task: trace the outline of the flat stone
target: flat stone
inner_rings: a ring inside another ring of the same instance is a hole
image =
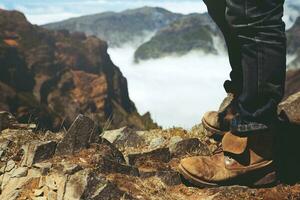
[[[80,165],[76,164],[68,163],[62,163],[63,167],[63,170],[64,174],[72,175],[73,174],[83,169]]]
[[[157,148],[162,147],[166,140],[164,137],[160,136],[160,137],[155,138],[150,141],[149,147],[150,149],[154,149]]]
[[[99,174],[95,173],[90,173],[86,178],[86,184],[84,188],[84,191],[81,196],[81,199],[87,199],[92,200],[105,199],[109,200],[110,199],[133,199],[131,196],[122,191],[114,184],[109,181],[104,177]],[[68,182],[71,182],[71,178],[70,181]]]
[[[123,136],[125,131],[126,131],[127,127],[122,127],[122,128],[114,130],[106,131],[103,133],[101,137],[106,139],[107,140],[111,143],[113,143],[119,139],[119,138]]]
[[[125,164],[126,162],[124,157],[121,151],[108,141],[106,139],[102,138],[100,143],[98,147],[99,148],[99,152],[101,152],[102,157],[105,157],[111,160],[113,160],[119,163]]]
[[[9,178],[8,180],[4,180],[2,184],[1,189],[2,190],[0,195],[0,199],[15,199],[13,198],[9,198],[13,193],[14,195],[17,191],[18,193],[23,190],[20,189],[24,188],[27,183],[32,180],[32,177],[21,177],[19,178]],[[5,177],[2,179],[6,179]]]
[[[58,180],[61,180],[61,177],[55,174],[55,175],[46,176],[45,179],[46,180],[43,180],[40,184],[40,186],[47,186],[50,190],[55,191],[59,190],[57,189],[63,189],[59,187],[59,183],[60,181]],[[68,176],[64,177],[67,178],[67,177]]]
[[[18,178],[27,176],[28,172],[28,168],[26,167],[20,167],[16,169],[15,169],[12,174],[11,177],[14,178]]]
[[[42,174],[43,175],[47,175],[45,174],[49,173],[50,170],[52,166],[52,163],[48,162],[43,163],[45,162],[41,163],[36,163],[32,166],[35,168],[40,169],[40,170]]]
[[[34,142],[24,145],[22,148],[24,152],[24,157],[23,157],[21,165],[30,167],[34,164],[51,158],[54,155],[57,144],[56,142],[52,141],[41,142],[39,141],[34,141]]]
[[[169,148],[160,148],[152,151],[139,153],[134,154],[130,154],[126,157],[128,157],[128,161],[129,165],[135,165],[139,162],[143,162],[145,160],[151,160],[163,162],[169,162],[171,158],[171,154],[170,153]]]
[[[0,174],[1,176],[4,172],[5,174],[5,171],[6,165],[3,165],[0,169]]]
[[[47,197],[33,197],[33,200],[47,200]]]
[[[279,104],[278,109],[279,116],[284,119],[291,123],[295,124],[300,125],[300,92],[294,94],[289,97],[284,101]]]
[[[18,190],[10,190],[9,192],[1,193],[0,198],[0,199],[7,200],[17,200],[20,193],[20,191]]]
[[[53,191],[48,191],[47,200],[57,200],[57,193]]]
[[[0,143],[0,149],[4,150],[8,148],[8,146],[13,142],[9,140],[7,140]]]
[[[8,172],[12,170],[15,166],[15,162],[13,160],[9,160],[6,165],[5,168],[5,172]]]
[[[143,137],[137,134],[137,133],[138,132],[133,129],[126,127],[124,127],[119,129],[110,131],[106,131],[102,134],[102,138],[106,139],[107,140],[114,145],[119,149],[122,149],[130,147],[137,147],[145,143],[145,141]]]
[[[1,160],[2,158],[9,147],[9,145],[13,142],[9,140],[7,140],[0,143],[0,156]]]
[[[28,175],[26,176],[34,178],[35,176],[35,178],[43,176],[45,174],[42,174],[40,170],[36,168],[29,168],[28,173]]]
[[[0,131],[1,131],[10,127],[11,124],[16,123],[17,123],[17,122],[15,118],[11,113],[4,111],[0,111]]]
[[[45,195],[44,194],[44,189],[37,189],[35,190],[34,191],[34,196],[37,197]]]
[[[182,137],[178,136],[174,136],[170,138],[169,142],[169,146],[175,145],[177,143],[183,140]]]
[[[210,153],[209,149],[208,149],[207,145],[204,144],[200,142],[201,141],[197,138],[189,138],[191,139],[186,139],[178,142],[170,146],[170,151],[172,155],[172,157],[178,157],[183,156],[188,154],[199,155],[209,155]]]
[[[60,143],[59,143],[57,147],[56,154],[61,155],[68,154],[72,154],[81,150],[81,149],[88,148],[91,143],[97,143],[99,140],[100,129],[94,122],[94,121],[89,118],[82,115],[78,115],[74,122],[73,122],[71,126]]]
[[[124,174],[132,176],[139,176],[139,171],[136,167],[119,163],[115,161],[108,159],[104,158],[101,160],[101,164],[98,164],[98,169],[99,169],[101,173],[117,173]]]

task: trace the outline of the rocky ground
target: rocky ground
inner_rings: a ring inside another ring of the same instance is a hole
[[[268,188],[250,188],[243,186],[237,186],[214,188],[196,188],[183,181],[177,171],[177,165],[181,158],[192,155],[209,155],[218,147],[215,142],[207,139],[200,124],[189,131],[178,128],[174,128],[166,130],[158,129],[147,131],[142,131],[126,127],[117,130],[101,131],[94,121],[87,117],[79,115],[68,130],[55,133],[35,130],[35,124],[20,124],[7,112],[0,112],[0,168],[1,200],[27,199],[42,200],[71,200],[75,199],[96,200],[138,199],[147,200],[167,200],[212,199],[216,200],[231,199],[300,199],[300,184],[297,184],[299,172],[299,150],[297,146],[300,130],[296,124],[300,124],[300,92],[288,99],[279,106],[280,116],[285,120],[279,129],[278,137],[285,136],[280,141],[277,152],[281,181],[278,185]]]

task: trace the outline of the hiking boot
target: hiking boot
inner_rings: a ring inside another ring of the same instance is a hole
[[[268,133],[250,133],[248,137],[240,137],[229,132],[224,135],[222,142],[223,148],[223,152],[221,152],[212,156],[203,156],[191,157],[181,160],[179,167],[180,172],[185,179],[197,186],[202,187],[207,187],[231,185],[240,185],[258,187],[270,185],[276,183],[276,176],[272,153],[273,151],[273,144],[272,135]]]
[[[230,123],[233,118],[234,118],[236,113],[233,105],[234,103],[234,95],[230,93],[228,95],[223,101],[218,111],[210,111],[204,114],[203,118],[202,119],[202,124],[205,130],[208,137],[213,138],[216,136],[214,135],[220,136],[222,137],[225,133],[229,131],[230,127]]]

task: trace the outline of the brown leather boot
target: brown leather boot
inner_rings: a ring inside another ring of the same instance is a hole
[[[179,169],[182,175],[189,181],[195,185],[201,187],[232,185],[243,185],[257,187],[265,186],[276,182],[276,176],[272,153],[273,151],[273,144],[272,135],[268,133],[250,133],[248,137],[239,137],[229,132],[224,135],[222,142],[224,152],[219,153],[212,156],[202,156],[186,158],[182,160],[179,166]]]
[[[235,110],[234,109],[231,105],[233,104],[234,96],[234,94],[229,93],[228,95],[223,101],[218,111],[210,111],[204,114],[203,118],[202,119],[202,124],[205,130],[208,137],[213,137],[216,135],[218,135],[222,137],[225,133],[229,131],[230,123],[230,121],[234,118],[235,114]]]

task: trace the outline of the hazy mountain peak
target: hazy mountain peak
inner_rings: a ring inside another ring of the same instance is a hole
[[[132,9],[128,9],[124,11],[123,11],[120,13],[127,14],[142,13],[150,13],[154,12],[167,13],[171,14],[172,12],[166,9],[159,7],[143,6],[145,7],[136,8]]]
[[[147,35],[152,35],[158,30],[166,26],[172,22],[182,17],[183,15],[171,12],[165,9],[157,7],[150,7],[146,6],[141,8],[133,9],[126,10],[122,12],[108,12],[85,16],[80,17],[67,20],[55,23],[52,23],[44,26],[45,28],[57,30],[62,29],[66,29],[72,32],[83,32],[89,35],[95,35],[107,41],[110,46],[121,46],[127,43],[140,43],[144,40]]]

